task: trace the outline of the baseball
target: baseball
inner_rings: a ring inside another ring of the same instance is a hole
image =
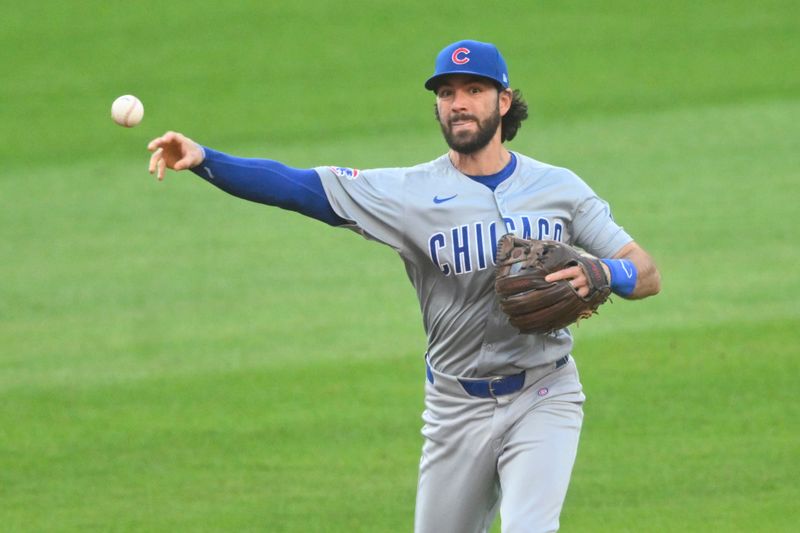
[[[139,124],[143,118],[144,110],[142,102],[136,97],[132,95],[124,95],[119,97],[113,102],[111,110],[111,117],[117,124],[126,127],[133,127]]]

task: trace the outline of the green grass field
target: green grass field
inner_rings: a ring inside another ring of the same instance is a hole
[[[463,37],[497,42],[509,63],[512,85],[523,89],[532,113],[511,148],[576,171],[612,204],[616,217],[655,258],[662,270],[663,294],[643,302],[616,301],[576,330],[576,355],[588,400],[582,441],[561,524],[565,532],[789,532],[800,525],[800,405],[797,396],[800,367],[798,211],[800,196],[800,21],[790,1],[558,2],[451,3],[299,0],[291,2],[32,2],[5,5],[0,26],[0,161],[0,531],[411,531],[419,454],[425,341],[414,293],[393,251],[295,214],[234,199],[186,173],[159,183],[147,174],[146,141],[172,128],[229,153],[276,158],[291,165],[404,166],[432,159],[446,150],[432,116],[432,97],[421,88],[442,45]],[[108,118],[112,99],[127,92],[142,98],[146,111],[143,124],[128,131]]]

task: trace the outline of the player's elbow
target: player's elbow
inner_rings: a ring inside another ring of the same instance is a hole
[[[657,295],[661,290],[661,276],[659,271],[656,268],[653,275],[652,286],[650,296]]]
[[[657,295],[661,290],[661,275],[657,268],[653,265],[652,271],[647,275],[646,282],[641,285],[643,285],[642,290],[638,296],[640,298],[644,298]]]

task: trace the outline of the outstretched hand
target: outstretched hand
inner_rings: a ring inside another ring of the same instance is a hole
[[[152,152],[148,169],[151,174],[157,173],[158,180],[163,180],[166,167],[178,171],[192,168],[201,164],[204,157],[203,151],[198,144],[180,133],[170,131],[148,143],[147,149]]]

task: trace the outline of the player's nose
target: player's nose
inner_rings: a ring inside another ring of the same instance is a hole
[[[465,111],[467,108],[467,95],[465,91],[460,89],[454,91],[452,103],[452,111]]]

